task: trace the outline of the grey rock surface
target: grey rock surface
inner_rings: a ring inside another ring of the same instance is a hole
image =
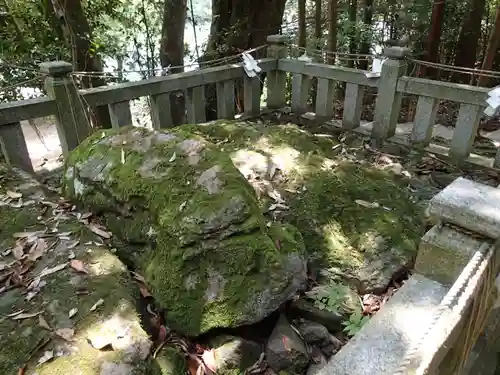
[[[291,326],[286,317],[282,315],[279,319],[269,339],[266,349],[266,359],[270,367],[277,372],[283,371],[289,374],[301,374],[307,367],[310,361],[309,353],[305,344],[300,337]]]

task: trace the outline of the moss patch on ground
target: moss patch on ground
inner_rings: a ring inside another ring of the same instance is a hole
[[[274,189],[278,190],[289,208],[283,215],[282,219],[296,226],[302,234],[311,260],[352,281],[360,289],[370,288],[355,281],[360,278],[374,279],[387,277],[388,273],[394,271],[393,266],[385,270],[385,262],[402,265],[410,265],[416,255],[417,245],[424,232],[423,213],[420,205],[416,203],[407,188],[408,182],[401,177],[349,156],[348,145],[339,141],[337,137],[313,134],[295,125],[269,125],[262,123],[219,121],[200,125],[187,125],[185,129],[203,136],[230,153],[234,162],[245,175],[249,169],[253,172],[260,169],[253,164],[267,163],[275,167],[260,168],[269,171],[277,167],[280,171],[272,176],[262,172],[254,182],[257,189],[262,185],[262,180],[267,178]],[[265,192],[260,198],[263,210],[274,202]],[[370,269],[369,264],[375,260],[380,261],[378,265],[382,270]],[[376,285],[376,280],[367,281]]]
[[[50,196],[45,196],[40,185],[23,175],[10,171],[0,164],[0,196],[3,204],[0,208],[0,249],[4,254],[0,260],[0,277],[3,281],[0,291],[0,374],[14,374],[24,367],[26,374],[55,375],[72,373],[78,370],[81,375],[106,374],[105,368],[112,370],[114,366],[128,366],[136,374],[151,373],[155,367],[148,358],[150,343],[148,336],[141,327],[136,308],[137,287],[133,284],[123,263],[105,246],[96,246],[103,242],[86,227],[71,211],[60,208]],[[31,236],[38,247],[43,242],[47,248],[38,259],[22,259],[18,261],[8,253],[20,236],[14,233],[41,231]],[[97,350],[87,341],[91,334],[96,338],[101,327],[119,323],[129,325],[124,336],[129,342],[113,337],[114,350]],[[82,261],[87,273],[74,271],[68,264],[70,258]],[[61,329],[71,329],[75,333],[69,341],[56,334]],[[22,195],[21,201],[27,205],[20,205],[18,199],[9,199],[7,191]],[[39,361],[47,351],[54,358],[38,366]],[[15,319],[21,315],[8,316],[21,310],[23,314],[37,314],[23,319]],[[47,273],[50,268],[66,265],[55,272]],[[69,313],[71,309],[77,309],[76,314],[70,318]],[[93,306],[101,299],[102,303],[92,311]],[[136,348],[143,348],[140,354]]]

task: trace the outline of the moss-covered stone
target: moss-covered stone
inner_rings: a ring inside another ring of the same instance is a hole
[[[185,374],[187,370],[186,361],[182,354],[175,348],[170,346],[164,346],[157,354],[155,360],[156,364],[158,367],[161,375],[180,375]]]
[[[263,351],[263,347],[257,343],[237,337],[229,336],[220,336],[211,340],[209,344],[213,351],[213,355],[218,375],[241,375],[245,374],[246,370],[255,364],[259,359]]]
[[[108,226],[118,238],[132,244],[140,244],[143,248],[118,247],[121,258],[132,263],[146,279],[156,300],[167,309],[168,324],[175,329],[189,335],[196,335],[215,327],[232,327],[261,320],[294,294],[305,281],[304,247],[300,233],[289,225],[281,227],[277,224],[268,227],[257,203],[254,190],[234,166],[230,158],[216,146],[182,128],[166,132],[132,128],[124,128],[94,135],[78,147],[67,160],[64,185],[65,195],[102,214]]]
[[[14,246],[16,233],[40,231],[38,235],[32,235],[34,242],[42,239],[48,248],[35,262],[28,259],[17,261],[10,255],[4,255],[0,260],[0,277],[4,281],[12,274],[17,274],[17,280],[25,284],[16,288],[7,287],[0,294],[0,374],[15,374],[25,366],[25,374],[59,375],[77,372],[83,375],[106,375],[106,368],[121,366],[130,369],[130,374],[150,373],[152,366],[148,358],[151,342],[141,326],[135,307],[135,298],[139,294],[122,262],[104,246],[96,246],[95,242],[102,242],[69,212],[59,208],[54,210],[54,197],[45,194],[42,187],[24,173],[9,170],[0,164],[0,197],[4,205],[0,206],[0,240],[2,252]],[[109,327],[114,322],[127,330],[107,332],[111,350],[100,351],[88,343],[89,335],[104,326]],[[88,273],[79,273],[68,266],[69,257],[83,262]],[[75,332],[70,342],[55,334],[60,329],[71,329]],[[18,320],[9,315],[20,311],[40,314]],[[8,200],[8,190],[22,195],[22,206],[17,198]],[[53,353],[53,358],[37,367],[45,352]],[[66,266],[40,277],[41,273],[59,265]],[[92,312],[91,307],[102,298],[103,303]],[[77,313],[69,318],[70,309],[77,309]],[[41,326],[41,317],[51,329]],[[74,241],[81,241],[76,247]]]
[[[234,163],[249,180],[254,182],[255,189],[259,192],[261,208],[266,209],[274,202],[268,195],[270,188],[279,191],[289,209],[282,212],[282,219],[298,228],[303,237],[310,258],[315,264],[329,268],[332,277],[340,276],[361,291],[373,291],[384,289],[392,277],[413,261],[416,254],[417,245],[424,231],[422,207],[412,199],[405,180],[387,171],[382,170],[355,157],[347,144],[341,144],[336,137],[320,134],[313,134],[295,125],[271,125],[232,121],[219,121],[200,125],[187,125],[185,129],[205,137],[229,153]]]

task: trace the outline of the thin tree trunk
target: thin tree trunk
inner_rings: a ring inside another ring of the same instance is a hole
[[[315,39],[316,49],[321,50],[323,49],[322,37],[323,33],[322,24],[322,0],[315,0],[315,35],[314,33]]]
[[[329,0],[328,17],[328,37],[327,50],[330,52],[336,52],[337,48],[337,20],[338,16],[337,9],[337,0]],[[333,65],[335,64],[335,54],[327,54],[327,63]]]
[[[299,32],[299,42],[298,40],[299,47],[305,48],[306,46],[306,0],[298,0],[298,10]]]
[[[485,0],[470,0],[469,12],[466,12],[465,16],[459,36],[454,66],[473,68],[475,65],[477,57],[477,50],[481,29],[481,23],[485,9]],[[461,74],[459,73],[452,76],[455,81],[462,82],[468,82],[470,77],[466,74]]]
[[[160,60],[161,66],[165,68],[171,66],[169,70],[169,74],[179,73],[184,71],[184,34],[187,9],[187,0],[165,0],[164,7],[160,46]],[[171,95],[171,109],[173,125],[179,125],[185,122],[185,99],[182,93],[175,93]]]
[[[442,30],[442,26],[444,22],[445,0],[434,0],[431,17],[431,24],[429,30],[427,44],[427,53],[426,60],[430,62],[435,62],[439,61],[439,48],[441,40]],[[436,75],[436,70],[432,68],[428,68],[421,64],[419,71],[419,76],[425,76],[427,75],[432,77]]]
[[[365,30],[367,30],[371,27],[373,15],[373,0],[365,0],[365,5],[363,18],[363,22],[365,26]],[[362,42],[360,48],[360,54],[370,54],[371,37],[363,37]],[[359,63],[359,69],[368,70],[368,60],[362,59]]]
[[[490,32],[487,48],[481,69],[484,70],[491,70],[493,66],[494,60],[500,46],[500,6],[497,6],[496,14],[495,18],[494,23]],[[480,76],[478,82],[478,86],[486,86],[489,81],[489,77],[484,76]]]
[[[102,62],[98,54],[91,49],[92,31],[86,17],[80,0],[68,0],[62,1],[56,0],[52,0],[52,5],[55,13],[60,21],[63,32],[69,40],[72,49],[73,63],[74,68],[79,71],[94,72],[103,72],[103,67]],[[109,111],[107,106],[100,106],[93,109],[93,118],[96,122],[96,126],[104,128],[110,128],[111,126]],[[82,83],[85,88],[104,86],[106,85],[105,80],[97,75],[82,77]]]
[[[356,54],[357,44],[356,26],[357,16],[357,0],[350,0],[349,9],[349,23],[351,27],[349,38],[349,54]],[[354,59],[348,59],[348,67],[354,68]]]

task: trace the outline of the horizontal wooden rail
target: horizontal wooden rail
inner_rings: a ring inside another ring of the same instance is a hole
[[[278,69],[287,72],[307,75],[315,77],[328,79],[371,87],[377,87],[379,79],[377,78],[367,78],[364,71],[350,68],[347,68],[318,63],[305,63],[302,61],[294,59],[280,59],[278,63]]]
[[[240,64],[231,64],[201,70],[181,73],[138,81],[82,90],[79,91],[87,105],[94,106],[105,105],[132,100],[141,97],[183,90],[203,85],[242,78],[246,76],[244,70]],[[0,125],[9,124],[31,119],[53,115],[56,111],[56,102],[48,97],[39,98],[5,103],[0,103]],[[277,68],[277,63],[276,59],[266,58],[259,61],[259,65],[264,73]]]
[[[149,78],[150,79],[95,88],[80,91],[87,104],[91,106],[105,105],[117,102],[122,102],[136,99],[140,97],[178,91],[183,91],[193,87],[225,81],[233,80],[237,78],[244,78],[246,75],[243,68],[240,64],[231,64],[217,67],[188,72],[179,73],[166,76]],[[277,64],[276,59],[266,59],[259,60],[259,65],[264,73],[277,68]]]
[[[30,99],[12,102],[0,103],[0,125],[10,124],[31,119],[49,116],[55,113],[56,109],[56,104],[54,100],[47,97],[39,97],[41,98]]]
[[[423,96],[452,101],[460,103],[471,104],[486,107],[487,94],[491,89],[463,84],[452,83],[412,77],[404,76],[399,78],[397,88],[398,92]]]

